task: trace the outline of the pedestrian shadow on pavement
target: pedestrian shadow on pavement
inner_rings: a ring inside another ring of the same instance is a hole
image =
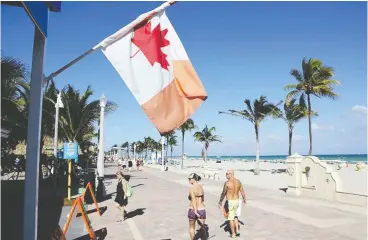
[[[106,180],[117,179],[116,174],[106,174],[108,175],[104,175],[104,180]],[[128,182],[132,176],[131,175],[126,173],[127,172],[123,172],[123,176]]]
[[[135,177],[133,176],[130,178],[142,180],[142,179],[146,180],[144,179],[148,179],[149,178],[144,178],[145,177],[139,178],[141,177]]]
[[[117,179],[116,174],[105,174],[104,176],[104,180]]]
[[[145,208],[139,208],[133,211],[128,212],[126,215],[126,219],[132,218],[139,215],[143,215],[145,210],[147,209]]]
[[[228,220],[227,220],[219,227],[222,228],[224,227],[224,231],[229,233],[230,235],[231,233],[230,224]],[[240,220],[238,220],[239,224],[239,229],[240,231],[240,226],[245,224]]]
[[[106,239],[107,234],[107,230],[106,227],[104,228],[102,228],[96,231],[95,230],[96,239],[98,240],[102,240]],[[80,237],[73,239],[76,240],[90,240],[89,234],[85,234],[87,235],[84,235]]]
[[[210,238],[209,235],[209,228],[207,224],[204,224],[204,225],[203,229],[204,227],[205,232],[204,233],[202,229],[198,229],[195,234],[194,239],[197,240],[201,239],[202,240],[206,240]],[[197,221],[200,226],[202,224],[198,221]]]
[[[133,188],[141,186],[145,184],[138,184],[130,187]]]
[[[103,206],[105,207],[101,207],[99,208],[101,213],[101,216],[106,212],[107,208],[107,206]],[[95,208],[93,209],[91,209],[85,212],[88,214],[89,214],[97,212],[97,209]],[[78,217],[82,216],[81,215],[81,213],[79,213],[75,216]]]

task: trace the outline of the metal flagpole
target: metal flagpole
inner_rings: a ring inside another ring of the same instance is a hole
[[[45,79],[44,83],[46,83],[70,67],[84,58],[102,47],[105,40],[104,40],[98,44],[70,62],[58,70],[52,73],[47,77]],[[139,21],[136,21],[139,19],[137,19],[125,27],[129,27],[128,28],[124,28],[124,32],[128,32],[135,28],[143,23],[147,22],[153,15],[160,11],[165,9],[166,7],[163,5],[168,4],[168,6],[171,6],[177,2],[175,1],[170,1],[168,2],[163,4],[159,7],[151,11],[143,20]],[[124,34],[120,34],[121,29],[116,33],[112,35],[117,35],[117,38],[115,37],[112,42],[111,40],[106,42],[108,42],[107,46],[108,45],[109,45],[120,39],[119,36],[122,37],[123,35]]]

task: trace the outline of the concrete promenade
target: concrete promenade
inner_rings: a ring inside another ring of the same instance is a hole
[[[129,215],[127,220],[120,223],[116,222],[119,213],[113,202],[117,181],[115,177],[116,166],[110,165],[105,169],[107,194],[112,194],[112,198],[100,203],[99,207],[108,207],[102,216],[93,211],[88,215],[93,227],[100,239],[161,240],[167,239],[178,240],[189,239],[187,212],[189,203],[188,198],[188,183],[187,176],[174,172],[162,172],[154,167],[145,167],[141,172],[131,172],[130,183],[134,190],[133,195],[128,205]],[[315,199],[293,197],[279,190],[268,190],[251,187],[244,184],[248,200],[247,204],[242,206],[242,215],[240,219],[244,224],[241,228],[241,236],[237,239],[270,240],[322,239],[327,240],[337,239],[356,240],[367,239],[367,221],[366,208],[340,204],[335,204]],[[205,201],[207,212],[207,223],[209,227],[209,239],[229,239],[229,234],[224,227],[225,220],[217,206],[218,199],[223,185],[223,181],[203,179],[202,183],[205,191]],[[83,226],[83,220],[79,217],[72,220],[72,226],[67,235],[67,239],[89,239],[82,236],[88,233]],[[64,226],[65,220],[60,219],[60,227]],[[94,209],[94,205],[87,205],[89,210]]]

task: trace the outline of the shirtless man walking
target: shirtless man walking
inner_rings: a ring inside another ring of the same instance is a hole
[[[246,203],[246,199],[244,190],[242,185],[240,181],[234,177],[234,170],[228,170],[226,174],[227,181],[224,185],[223,191],[222,192],[219,203],[219,208],[222,209],[222,204],[225,197],[225,195],[228,202],[228,218],[230,225],[231,233],[231,237],[234,238],[240,236],[238,219],[236,214],[239,206],[239,192],[241,193],[243,200],[244,203]]]

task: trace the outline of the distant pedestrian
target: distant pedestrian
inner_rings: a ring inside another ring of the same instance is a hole
[[[140,171],[140,159],[136,159],[135,162],[136,160],[136,167],[137,171]]]
[[[127,166],[127,162],[126,159],[123,159],[122,163],[122,167],[123,171],[125,170]]]
[[[222,203],[226,195],[227,212],[226,210],[228,220],[230,225],[231,235],[232,239],[240,236],[239,230],[239,226],[238,215],[240,215],[238,210],[239,206],[239,193],[241,193],[244,204],[246,201],[245,193],[242,185],[240,181],[234,177],[234,170],[228,170],[226,174],[227,181],[224,185],[223,191],[220,198],[219,205],[219,209],[223,209]]]
[[[126,215],[126,211],[125,207],[127,206],[128,202],[128,198],[127,194],[126,194],[128,190],[127,181],[124,179],[122,171],[118,171],[116,174],[118,181],[116,190],[116,194],[115,201],[117,205],[117,207],[120,211],[120,217],[118,220],[118,222],[125,220]]]
[[[200,226],[199,232],[201,232],[202,233],[204,238],[200,238],[203,239],[207,239],[208,236],[206,226],[205,228],[206,212],[204,202],[204,191],[202,186],[198,183],[201,179],[201,177],[194,173],[191,173],[188,178],[189,182],[192,186],[189,190],[189,194],[188,198],[190,202],[190,206],[188,212],[188,216],[190,228],[190,239],[193,240],[195,239],[195,224],[197,220]]]
[[[131,159],[129,157],[128,162],[129,173],[130,172],[131,172],[133,165],[133,163]]]

